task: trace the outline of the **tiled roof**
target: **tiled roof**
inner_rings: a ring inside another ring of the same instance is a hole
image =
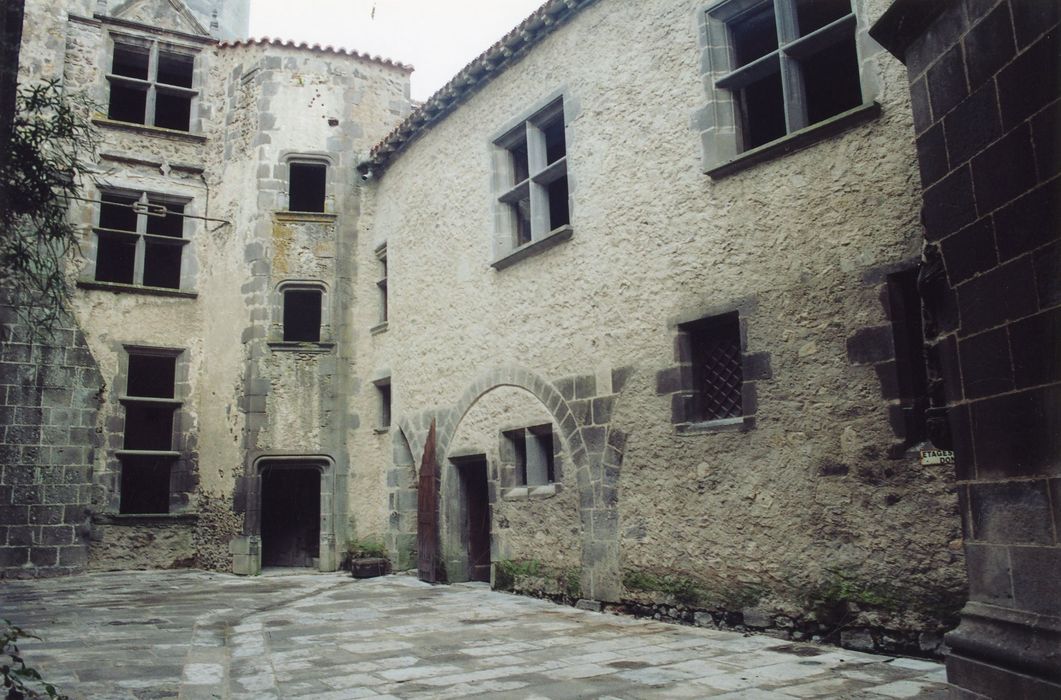
[[[446,117],[461,103],[522,57],[530,49],[554,31],[576,13],[597,0],[548,0],[515,28],[462,69],[458,74],[415,110],[378,144],[372,148],[369,159],[358,166],[363,172],[371,171],[378,176],[396,156],[425,131]]]
[[[219,42],[219,48],[224,48],[250,46],[273,46],[284,47],[349,56],[387,66],[396,68],[410,74],[414,70],[412,66],[386,58],[372,55],[341,47],[323,46],[316,44],[311,45],[305,42],[297,43],[293,41],[266,37],[237,40],[227,40]]]

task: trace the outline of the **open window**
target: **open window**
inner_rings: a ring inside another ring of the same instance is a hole
[[[147,348],[128,349],[126,369],[126,392],[120,397],[125,411],[123,445],[118,454],[121,466],[119,501],[119,511],[124,514],[157,514],[169,512],[171,470],[180,453],[174,450],[175,417],[182,404],[176,395],[176,373],[179,351]]]
[[[290,288],[283,291],[283,340],[290,342],[309,342],[316,343],[321,341],[321,316],[323,292],[319,289],[308,289]]]
[[[151,39],[115,35],[110,69],[107,79],[109,84],[108,119],[187,132],[191,130],[193,106],[199,92],[194,88],[196,52],[192,49],[167,45]]]
[[[296,212],[321,213],[325,212],[325,203],[327,191],[327,173],[328,167],[326,163],[312,162],[289,161],[289,211]]]
[[[96,240],[94,281],[175,290],[181,288],[184,251],[189,241],[185,236],[187,200],[152,193],[111,191],[103,191],[100,196],[97,225],[94,229]]]
[[[268,342],[276,350],[293,350],[301,352],[324,352],[334,346],[330,322],[328,286],[318,280],[283,280],[275,288],[273,319]]]

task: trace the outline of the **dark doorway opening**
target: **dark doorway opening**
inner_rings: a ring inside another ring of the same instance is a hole
[[[321,474],[319,470],[309,467],[267,467],[261,474],[261,520],[262,566],[306,567],[314,566],[319,557],[320,524]]]
[[[485,456],[479,455],[456,462],[460,481],[462,540],[466,547],[468,559],[468,580],[490,582],[490,525],[491,521],[489,499],[487,462]]]

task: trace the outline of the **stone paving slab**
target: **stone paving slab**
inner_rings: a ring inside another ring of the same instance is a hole
[[[483,583],[435,587],[401,575],[359,581],[340,574],[276,572],[253,578],[197,571],[93,573],[69,578],[32,581],[0,581],[0,614],[43,638],[21,645],[28,662],[75,700],[351,700],[361,698],[492,698],[517,700],[689,698],[787,700],[794,698],[946,698],[944,667],[924,660],[879,656],[829,647],[590,612],[489,590]]]

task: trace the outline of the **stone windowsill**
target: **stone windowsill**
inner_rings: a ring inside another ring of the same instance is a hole
[[[76,286],[83,289],[116,292],[116,293],[131,293],[147,295],[193,299],[197,298],[198,292],[176,289],[110,282],[103,282],[92,280],[77,280]]]
[[[390,430],[390,425],[386,426],[378,426],[373,428],[373,432],[378,435],[387,434]]]
[[[570,239],[573,233],[573,229],[569,224],[555,229],[539,239],[533,240],[510,251],[491,263],[491,267],[498,271],[502,270],[524,259],[538,254]]]
[[[91,120],[93,124],[110,129],[129,131],[140,134],[154,136],[195,143],[203,143],[207,142],[207,137],[202,134],[171,129],[128,122],[117,121],[103,117],[96,117]]]
[[[184,512],[180,513],[134,514],[110,513],[94,513],[91,520],[95,524],[128,525],[147,525],[193,523],[198,520],[199,514],[195,512]]]
[[[284,352],[321,353],[329,353],[335,346],[334,342],[283,341],[274,341],[267,342],[269,348],[275,351]]]
[[[334,223],[337,218],[337,214],[333,213],[319,212],[310,212],[286,211],[273,212],[274,219],[279,222],[321,223],[326,224]]]
[[[679,435],[691,435],[727,432],[746,432],[754,428],[755,422],[754,416],[739,417],[697,422],[681,423],[675,424],[675,432]]]
[[[875,102],[870,102],[799,130],[773,141],[742,153],[731,160],[706,170],[705,173],[714,180],[718,180],[756,165],[808,147],[820,141],[880,116],[881,106]]]
[[[561,492],[561,485],[556,483],[534,486],[522,486],[509,488],[502,493],[502,499],[508,501],[531,500],[539,500],[552,497]]]
[[[388,321],[383,321],[369,328],[370,334],[374,335],[378,335],[384,333],[388,330]]]

